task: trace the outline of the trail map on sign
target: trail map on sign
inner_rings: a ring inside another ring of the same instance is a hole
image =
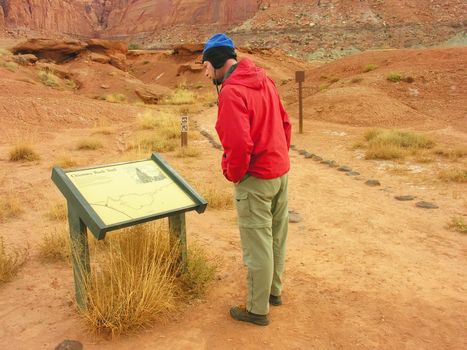
[[[152,160],[144,160],[142,161],[84,170],[70,171],[66,173],[67,176],[106,225],[110,225],[134,219],[142,218],[147,216],[183,208],[194,204],[192,199]]]

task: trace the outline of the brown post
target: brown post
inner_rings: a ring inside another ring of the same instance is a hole
[[[302,88],[302,84],[305,80],[305,72],[303,71],[296,71],[296,81],[299,85],[298,90],[299,88],[299,133],[302,134],[303,132],[303,99]]]
[[[181,146],[183,147],[187,147],[188,143],[188,116],[182,116],[181,119]]]

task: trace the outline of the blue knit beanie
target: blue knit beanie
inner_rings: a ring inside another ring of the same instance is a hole
[[[231,58],[236,59],[237,57],[234,44],[231,38],[221,32],[212,36],[206,43],[203,52],[203,57],[202,61],[208,61],[212,64],[215,69],[219,69],[224,65],[227,60]]]

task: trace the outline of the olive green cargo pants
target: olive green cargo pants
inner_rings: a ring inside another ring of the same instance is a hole
[[[268,314],[269,308],[269,294],[280,296],[282,291],[282,275],[284,268],[286,241],[288,229],[288,173],[278,178],[266,180],[247,175],[240,183],[235,185],[235,196],[243,254],[243,261],[248,268],[247,281],[248,292],[246,309],[250,312],[262,315]]]

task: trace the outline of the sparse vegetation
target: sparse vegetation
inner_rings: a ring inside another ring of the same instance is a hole
[[[14,247],[6,247],[3,236],[0,236],[0,284],[10,281],[18,272],[21,267],[26,261],[29,253],[28,248],[23,249]]]
[[[392,73],[388,74],[388,75],[386,79],[389,81],[394,82],[398,82],[402,80],[402,76],[398,73]]]
[[[339,81],[339,78],[331,78],[330,81],[331,84],[335,83]]]
[[[397,130],[369,129],[364,135],[364,139],[366,142],[366,159],[381,159],[385,160],[396,159],[401,159],[410,154],[416,155],[418,151],[424,149],[431,149],[436,144],[430,138],[419,134]]]
[[[356,84],[354,83],[358,83],[364,80],[362,79],[364,78],[357,77],[355,79],[354,77],[351,81],[351,83]]]
[[[446,169],[448,170],[444,170],[439,173],[439,177],[442,181],[449,182],[463,183],[467,183],[467,169]]]
[[[49,69],[43,69],[38,72],[38,74],[39,78],[44,85],[54,88],[58,88],[60,85],[61,79],[56,75]]]
[[[150,61],[146,60],[142,62],[144,63],[142,64],[146,65],[150,63]]]
[[[12,218],[16,218],[20,216],[23,211],[21,205],[20,201],[18,197],[12,193],[3,193],[0,197],[0,222]]]
[[[64,83],[66,87],[72,90],[76,90],[78,87],[78,86],[74,80],[70,79],[64,79]]]
[[[12,161],[36,161],[40,159],[39,155],[35,152],[32,146],[27,143],[19,142],[10,150],[9,156],[9,160]]]
[[[200,191],[202,195],[208,203],[208,208],[213,209],[229,209],[233,208],[233,194],[229,191],[224,190],[220,190],[214,187],[210,186],[203,186]]]
[[[448,228],[452,230],[456,231],[460,233],[467,234],[467,224],[462,217],[454,217],[448,225]]]
[[[137,50],[139,49],[139,45],[135,43],[131,43],[128,45],[128,49],[131,50]]]
[[[167,317],[169,313],[175,310],[180,301],[187,298],[187,292],[202,294],[207,283],[213,276],[212,269],[206,261],[205,254],[201,251],[191,249],[192,257],[188,257],[188,267],[186,271],[182,272],[179,262],[179,245],[170,235],[166,226],[154,224],[136,226],[125,230],[119,234],[115,233],[109,237],[107,247],[96,256],[96,264],[100,267],[94,269],[87,285],[87,295],[88,309],[82,314],[89,326],[93,331],[110,334],[113,336],[137,330],[145,327],[156,320]]]
[[[103,135],[107,136],[112,134],[115,132],[109,127],[102,127],[95,129],[92,133],[92,135]]]
[[[89,138],[83,138],[85,139],[81,139],[78,144],[77,147],[78,150],[94,150],[99,149],[103,147],[102,143],[97,139]]]
[[[374,70],[378,68],[379,67],[375,64],[369,64],[364,67],[363,72],[366,73]]]
[[[69,168],[74,167],[78,165],[78,162],[69,155],[67,154],[62,154],[57,158],[56,165],[62,168]]]
[[[170,139],[164,138],[158,135],[152,135],[137,139],[130,144],[129,149],[133,149],[147,151],[153,151],[162,153],[166,152],[170,152],[175,150],[179,142],[179,140],[174,139]]]
[[[163,103],[171,105],[191,104],[195,103],[195,94],[191,91],[187,89],[179,87],[169,96],[164,98]]]
[[[50,233],[45,233],[42,237],[42,239],[38,246],[39,250],[39,256],[42,260],[51,261],[61,261],[66,262],[70,260],[70,240],[66,228],[61,229],[56,229]]]
[[[0,57],[3,56],[11,56],[12,54],[12,52],[8,50],[0,48]]]
[[[117,93],[113,93],[115,94],[110,94],[105,96],[104,99],[106,101],[112,103],[122,103],[127,102],[127,96],[123,94]]]
[[[0,66],[1,66],[8,70],[12,72],[16,72],[18,68],[18,64],[14,62],[6,62],[0,61]]]
[[[467,148],[461,148],[451,149],[445,150],[447,149],[442,149],[436,148],[433,152],[437,155],[447,158],[451,160],[457,160],[466,156],[467,156]]]
[[[50,207],[48,212],[46,216],[51,220],[58,221],[62,221],[67,219],[67,208],[66,204],[62,202],[57,202],[59,203],[52,204]]]
[[[189,147],[180,147],[178,148],[176,153],[175,156],[179,158],[189,158],[198,157],[200,154],[200,150],[191,146],[187,146]]]

